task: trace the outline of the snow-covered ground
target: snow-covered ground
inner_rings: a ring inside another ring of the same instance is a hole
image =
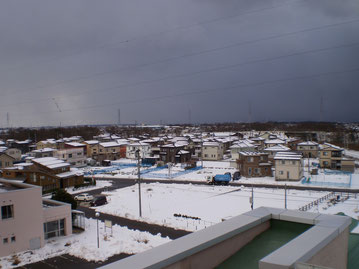
[[[293,182],[275,181],[275,177],[266,177],[248,178],[242,177],[240,180],[236,181],[238,184],[245,183],[269,184],[276,185],[283,185],[285,184],[294,186],[297,185],[304,185],[314,187],[324,187],[347,188],[359,189],[359,174],[355,173],[351,175],[343,174],[332,174],[326,173],[321,169],[318,170],[318,175],[308,175],[308,159],[305,159],[304,163],[305,169],[304,175],[308,178],[310,176],[310,183],[304,183],[301,181]],[[205,182],[208,176],[213,176],[217,174],[223,174],[227,172],[233,173],[237,170],[231,167],[229,161],[203,161],[203,169],[198,170],[187,173],[183,173],[185,170],[180,163],[170,169],[166,168],[153,172],[142,174],[141,177],[148,179],[157,179],[163,181],[170,180],[177,180],[200,181]],[[97,174],[95,178],[101,178],[103,177],[116,179],[125,178],[137,178],[137,167],[128,167],[121,169],[112,171],[105,174]],[[317,159],[309,159],[312,168],[314,167],[312,163],[318,163]],[[97,170],[106,169],[106,167],[94,168]],[[141,168],[142,172],[152,168]],[[198,162],[197,166],[201,166],[201,162]],[[123,158],[121,162],[125,162]],[[107,169],[112,169],[107,167]]]
[[[141,184],[142,212],[142,218],[139,217],[138,192],[138,185],[133,186],[109,192],[104,192],[108,197],[108,204],[100,207],[95,207],[97,211],[110,214],[157,224],[193,231],[204,228],[219,222],[226,218],[238,215],[251,210],[249,199],[251,195],[251,188],[246,188],[227,186],[202,186],[187,184],[174,184],[152,183],[150,184]],[[285,200],[284,190],[254,188],[254,208],[265,206],[284,208]],[[287,192],[287,209],[296,209],[327,194],[326,192],[298,191],[291,190]],[[182,217],[175,217],[174,214],[183,215],[202,219],[198,220]]]
[[[170,239],[161,237],[159,234],[155,236],[149,233],[132,230],[125,227],[114,225],[112,229],[112,236],[110,228],[106,228],[106,233],[105,231],[104,222],[99,222],[100,240],[100,248],[97,248],[97,228],[96,220],[92,219],[86,219],[86,229],[83,233],[51,239],[48,240],[43,248],[36,250],[21,252],[16,255],[20,263],[15,266],[12,265],[13,257],[9,256],[0,258],[0,268],[10,268],[20,266],[64,254],[68,254],[91,261],[103,261],[112,256],[121,253],[126,253],[131,254],[141,252],[170,241]]]

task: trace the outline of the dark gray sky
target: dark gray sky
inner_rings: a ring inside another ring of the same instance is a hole
[[[233,121],[263,121],[272,120],[283,121],[320,120],[335,121],[359,121],[359,2],[355,0],[188,0],[65,0],[58,1],[37,0],[3,0],[0,4],[0,127],[7,127],[7,112],[12,126],[71,125],[75,124],[116,123],[118,119],[117,110],[121,108],[121,123],[188,123],[191,110],[191,123]],[[323,100],[322,115],[320,111],[321,96]]]

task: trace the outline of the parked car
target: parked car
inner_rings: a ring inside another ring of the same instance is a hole
[[[107,204],[107,199],[105,195],[100,195],[95,197],[93,197],[95,198],[91,201],[90,206],[98,206],[102,205]]]
[[[87,193],[84,193],[77,195],[73,198],[78,201],[83,201],[88,202],[93,200],[94,198],[93,196]]]

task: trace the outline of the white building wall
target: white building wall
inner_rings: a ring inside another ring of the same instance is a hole
[[[42,191],[41,187],[35,187],[22,189],[18,189],[11,191],[0,193],[0,202],[1,206],[12,205],[13,207],[13,218],[7,219],[0,218],[0,256],[5,256],[22,251],[37,247],[42,247],[44,244],[43,217],[42,204]],[[8,238],[8,243],[4,243],[4,239]],[[16,239],[13,242],[12,238]]]

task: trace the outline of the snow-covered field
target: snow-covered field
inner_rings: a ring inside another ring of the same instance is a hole
[[[15,266],[12,265],[13,257],[9,256],[0,258],[0,268],[10,268],[20,266],[64,254],[68,254],[91,261],[103,261],[112,256],[121,253],[126,253],[131,254],[141,252],[170,241],[170,239],[161,237],[159,234],[155,236],[149,233],[131,230],[114,224],[111,237],[111,230],[107,227],[105,233],[104,223],[99,221],[100,241],[100,248],[97,248],[97,228],[96,220],[92,219],[86,219],[86,229],[83,233],[51,239],[48,240],[43,248],[36,250],[21,252],[16,255],[20,263]]]
[[[142,212],[142,218],[139,217],[138,192],[138,185],[133,186],[109,192],[104,192],[108,197],[109,204],[95,208],[97,211],[101,212],[133,219],[138,219],[150,223],[154,223],[192,231],[198,230],[209,226],[219,222],[226,218],[238,215],[251,210],[249,199],[251,195],[251,188],[246,188],[227,186],[202,186],[187,184],[174,184],[153,183],[149,184],[141,184]],[[284,208],[285,200],[284,190],[266,189],[254,188],[254,208],[265,206]],[[296,209],[327,194],[326,192],[298,191],[291,190],[287,192],[287,209]],[[179,217],[174,216],[174,214],[199,218],[202,220],[195,220],[191,218]]]
[[[244,183],[271,184],[274,185],[305,185],[313,187],[324,187],[347,188],[359,189],[359,174],[357,173],[351,175],[341,174],[329,174],[320,169],[318,175],[308,176],[307,169],[308,163],[307,158],[304,163],[305,169],[304,175],[311,178],[310,183],[303,184],[302,181],[293,182],[275,181],[274,177],[269,177],[247,178],[243,177],[239,180],[234,182],[239,184]],[[163,181],[170,179],[173,180],[177,180],[200,181],[205,182],[208,176],[213,176],[217,174],[223,174],[227,172],[234,173],[237,169],[230,167],[230,161],[203,161],[203,169],[183,174],[184,168],[179,164],[178,164],[170,169],[166,168],[152,173],[152,172],[141,175],[142,178],[151,179],[157,179]],[[105,174],[97,174],[95,178],[101,178],[103,177],[116,179],[127,178],[137,178],[137,167],[129,167],[109,172]],[[310,164],[317,162],[317,159],[310,159]],[[106,169],[106,167],[96,168],[94,169]],[[201,166],[201,162],[198,162],[197,166]],[[145,171],[149,168],[141,169],[141,171]]]

